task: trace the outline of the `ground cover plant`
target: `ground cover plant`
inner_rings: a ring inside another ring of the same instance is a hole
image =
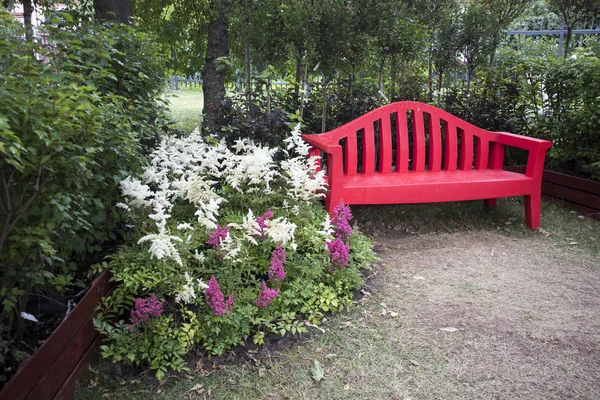
[[[316,171],[315,157],[308,159],[308,146],[301,140],[298,126],[286,141],[286,148],[270,148],[258,145],[246,139],[239,139],[230,150],[223,141],[201,136],[199,129],[184,138],[165,137],[151,158],[149,165],[140,176],[127,178],[121,184],[126,201],[119,206],[129,215],[134,241],[97,268],[109,268],[118,287],[103,302],[95,326],[107,338],[101,349],[104,357],[151,368],[161,380],[169,370],[181,371],[187,368],[184,355],[196,346],[210,354],[218,355],[249,338],[256,344],[262,344],[268,334],[287,335],[306,331],[304,321],[317,326],[325,313],[343,310],[351,305],[354,291],[363,284],[360,268],[367,268],[374,257],[369,239],[351,229],[349,208],[340,203],[331,219],[318,201],[324,190],[323,172]]]

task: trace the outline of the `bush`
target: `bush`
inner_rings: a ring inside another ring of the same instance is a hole
[[[299,137],[299,127],[286,142],[286,150],[258,146],[246,139],[239,139],[231,151],[223,141],[216,143],[203,139],[198,131],[183,139],[167,137],[153,155],[151,164],[139,178],[129,178],[121,183],[128,202],[120,206],[127,211],[138,239],[137,244],[125,247],[99,268],[108,267],[119,285],[110,297],[106,297],[95,326],[108,338],[102,349],[103,356],[151,367],[160,380],[168,369],[185,370],[183,355],[197,344],[210,354],[220,354],[250,337],[259,345],[269,333],[281,335],[305,331],[304,318],[316,325],[326,312],[339,311],[351,305],[354,290],[363,284],[359,269],[368,267],[373,257],[371,245],[365,237],[351,230],[349,208],[339,205],[333,222],[317,200],[324,188],[323,172],[316,172],[315,159],[307,160],[308,147]]]
[[[24,327],[22,318],[16,318],[25,307],[29,293],[65,293],[74,286],[85,286],[81,280],[87,271],[90,260],[99,260],[104,250],[117,240],[119,221],[114,211],[120,180],[140,168],[145,162],[143,142],[151,144],[156,134],[155,124],[162,119],[163,108],[156,101],[163,86],[163,74],[156,49],[149,38],[125,26],[103,26],[65,14],[49,23],[43,32],[43,44],[25,40],[21,25],[5,12],[0,12],[0,176],[2,189],[0,216],[2,227],[0,239],[0,260],[2,279],[0,286],[2,336],[10,341],[21,336]]]

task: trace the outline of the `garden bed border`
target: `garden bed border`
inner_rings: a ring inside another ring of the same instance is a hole
[[[81,300],[65,318],[55,330],[44,342],[33,355],[20,364],[15,375],[9,380],[0,393],[0,400],[25,400],[44,399],[60,400],[72,399],[77,378],[84,372],[86,367],[98,359],[98,349],[100,342],[100,337],[94,328],[93,321],[96,315],[95,309],[102,297],[109,293],[112,288],[110,273],[105,269],[92,283],[90,288]]]

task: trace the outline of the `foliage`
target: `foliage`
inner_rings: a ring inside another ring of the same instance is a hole
[[[28,293],[60,290],[63,294],[70,287],[83,285],[80,279],[86,271],[78,269],[91,260],[98,259],[103,251],[117,239],[119,219],[114,211],[120,179],[139,169],[144,162],[144,143],[150,145],[154,140],[158,124],[162,121],[163,107],[157,100],[164,78],[159,56],[149,36],[135,33],[127,26],[102,26],[66,13],[49,21],[42,31],[46,38],[43,44],[24,40],[22,28],[8,13],[0,12],[0,82],[0,176],[2,188],[0,218],[2,222],[0,241],[0,257],[1,273],[0,297],[2,302],[1,322],[6,328],[2,337],[19,339],[23,329],[22,319],[16,318],[26,305]]]
[[[129,177],[121,184],[128,203],[120,205],[128,214],[139,242],[125,247],[97,268],[108,267],[119,285],[109,297],[105,298],[96,325],[108,338],[102,349],[103,356],[153,368],[160,380],[167,369],[181,370],[185,368],[182,355],[197,344],[210,354],[220,354],[250,337],[260,345],[268,333],[280,335],[305,331],[304,317],[316,325],[326,312],[338,311],[351,306],[353,291],[362,285],[360,269],[368,267],[373,257],[372,246],[364,236],[354,232],[347,238],[349,213],[344,213],[344,239],[350,247],[348,265],[332,268],[334,261],[326,248],[326,242],[333,240],[334,229],[325,210],[317,201],[324,188],[323,172],[316,172],[315,158],[307,159],[308,146],[300,139],[299,126],[285,142],[285,149],[258,146],[247,139],[238,139],[230,150],[225,143],[203,138],[197,130],[185,138],[166,137],[153,155],[150,165],[139,178]],[[160,300],[162,313],[148,318],[148,323],[135,324],[138,304],[152,296]]]

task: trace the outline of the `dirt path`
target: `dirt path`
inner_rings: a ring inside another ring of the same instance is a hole
[[[518,239],[487,232],[453,234],[435,234],[412,237],[389,235],[376,239],[378,253],[386,266],[379,271],[372,284],[381,286],[376,295],[401,316],[397,329],[383,329],[392,348],[418,359],[407,362],[414,367],[409,374],[404,373],[396,386],[397,398],[430,399],[600,399],[600,259],[575,248],[571,250],[559,247],[541,235]],[[446,332],[440,328],[457,328],[456,332]]]

